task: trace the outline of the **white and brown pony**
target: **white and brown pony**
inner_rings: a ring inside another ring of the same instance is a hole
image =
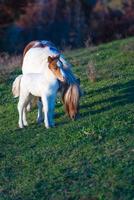
[[[80,90],[79,84],[77,80],[71,70],[71,65],[65,60],[63,55],[60,52],[55,46],[54,44],[48,41],[33,41],[28,44],[25,48],[23,54],[23,59],[22,70],[23,74],[34,73],[40,73],[44,74],[45,72],[45,76],[48,77],[48,81],[49,79],[49,74],[46,73],[45,69],[48,59],[49,56],[53,58],[57,58],[58,56],[57,64],[59,68],[62,68],[66,78],[66,82],[64,82],[64,85],[61,81],[60,84],[59,91],[61,92],[63,103],[66,111],[68,115],[71,119],[75,119],[78,113],[79,108]],[[38,122],[40,123],[42,120],[42,104],[39,100],[38,105],[38,109],[39,107],[38,114]]]
[[[18,123],[20,128],[23,128],[24,126],[28,126],[28,124],[26,118],[26,108],[32,96],[36,96],[41,98],[43,106],[45,127],[47,128],[55,126],[54,125],[54,112],[56,95],[59,88],[59,84],[58,80],[62,82],[65,82],[65,76],[62,67],[57,66],[58,56],[57,58],[53,58],[49,56],[48,59],[48,65],[44,66],[44,72],[47,72],[45,73],[32,73],[20,75],[17,77],[13,83],[12,90],[14,97],[19,97],[18,107],[19,117],[19,121]]]

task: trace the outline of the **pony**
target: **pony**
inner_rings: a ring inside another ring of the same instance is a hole
[[[31,95],[41,97],[41,98],[43,105],[44,115],[44,119],[45,127],[47,128],[52,127],[54,126],[54,122],[53,117],[54,113],[55,101],[57,92],[59,87],[59,83],[58,80],[62,81],[60,82],[65,82],[65,75],[63,70],[61,67],[57,66],[57,62],[58,58],[59,57],[53,58],[49,56],[48,59],[48,67],[45,67],[45,72],[47,73],[32,73],[20,75],[17,77],[13,83],[12,90],[14,97],[18,97],[19,96],[18,108],[19,116],[19,127],[22,128],[25,126],[29,126],[28,125],[26,118],[26,107],[30,101]]]
[[[61,53],[52,42],[51,42],[43,40],[41,41],[33,41],[28,44],[25,48],[23,54],[22,72],[23,74],[32,73],[45,73],[45,66],[47,62],[48,57],[50,56],[54,58],[58,56],[60,58],[56,61],[58,66],[63,68],[66,78],[66,82],[60,82],[60,86],[59,91],[62,97],[62,99],[65,109],[66,112],[71,119],[75,119],[78,113],[79,109],[79,101],[81,94],[80,85],[77,79],[72,72],[71,68],[71,64],[66,61],[64,57]],[[38,118],[37,120],[39,124],[43,119],[42,118],[42,114],[41,109],[42,111],[42,105],[41,101],[38,101]]]

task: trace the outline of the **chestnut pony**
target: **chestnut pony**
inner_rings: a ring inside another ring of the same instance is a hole
[[[66,61],[64,57],[56,47],[54,44],[48,41],[42,40],[44,41],[33,41],[28,44],[25,48],[23,54],[23,59],[22,70],[23,74],[34,73],[46,73],[45,70],[45,66],[47,62],[49,56],[53,58],[54,58],[58,57],[57,64],[59,68],[63,68],[64,73],[66,80],[64,83],[60,81],[59,93],[60,92],[61,93],[63,102],[65,109],[66,112],[71,119],[75,119],[78,113],[79,107],[79,101],[81,92],[80,91],[80,87],[78,81],[74,75],[71,70],[71,65]],[[42,104],[39,100],[38,105],[38,122],[40,123],[42,120],[42,111],[41,113],[42,108]],[[46,76],[49,80],[49,74],[46,74]]]

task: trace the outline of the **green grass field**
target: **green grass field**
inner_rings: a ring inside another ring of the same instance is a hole
[[[73,71],[81,80],[81,86],[84,91],[84,95],[81,99],[80,104],[80,113],[79,118],[75,121],[69,120],[64,111],[62,103],[57,99],[55,114],[56,128],[46,130],[43,124],[39,126],[36,123],[37,110],[35,109],[28,114],[28,118],[29,126],[21,131],[18,127],[18,120],[17,105],[18,99],[14,99],[11,93],[11,86],[14,79],[20,71],[18,70],[12,73],[7,81],[0,84],[0,174],[0,200],[134,200],[134,100],[134,37],[129,39],[117,41],[87,49],[80,49],[65,53],[66,58],[73,64]],[[88,79],[87,70],[89,61],[95,64],[97,75],[97,82],[92,82]]]

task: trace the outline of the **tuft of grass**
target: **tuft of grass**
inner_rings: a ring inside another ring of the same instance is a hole
[[[88,48],[81,49],[66,52],[65,55],[69,61],[73,64],[73,71],[81,80],[81,86],[85,93],[80,102],[80,116],[75,122],[68,119],[63,110],[63,106],[59,100],[56,104],[55,115],[56,127],[48,130],[42,125],[38,126],[36,123],[37,110],[35,109],[28,113],[28,118],[29,126],[22,130],[18,129],[17,123],[18,119],[17,108],[18,99],[13,99],[11,92],[11,86],[15,76],[20,73],[19,69],[12,72],[7,81],[0,84],[0,174],[0,200],[66,200],[72,199],[75,200],[81,199],[106,200],[132,200],[134,197],[133,170],[134,172],[134,139],[133,135],[134,131],[134,60],[133,51],[123,51],[123,47],[133,43],[134,37],[125,40],[121,40],[98,46],[95,50]],[[87,66],[90,61],[95,61],[95,68],[97,72],[102,77],[99,81],[92,83],[87,76]]]
[[[95,68],[95,64],[94,63],[90,61],[88,64],[87,72],[89,80],[92,82],[96,82],[97,78],[97,73]]]
[[[121,45],[122,50],[127,53],[128,52],[134,52],[134,41],[133,40],[131,41],[124,45],[125,44]]]
[[[22,57],[23,56],[18,55],[10,56],[9,54],[5,53],[1,53],[0,56],[0,83],[2,82],[6,82],[4,81],[8,80],[9,77],[12,72],[16,69],[21,67]]]

